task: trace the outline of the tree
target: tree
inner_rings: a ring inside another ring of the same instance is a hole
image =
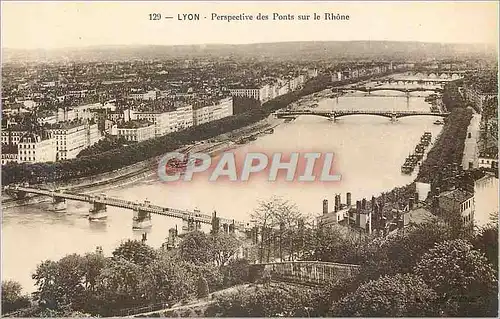
[[[266,251],[267,253],[267,261],[270,261],[271,249],[271,244],[278,238],[278,255],[282,261],[283,257],[283,240],[285,231],[291,227],[299,218],[301,216],[295,204],[291,203],[283,198],[274,196],[270,200],[264,201],[260,201],[258,206],[251,214],[251,219],[261,230],[259,261],[263,263]]]
[[[115,311],[119,309],[138,306],[144,303],[145,299],[144,292],[142,288],[143,276],[143,270],[141,266],[123,258],[115,257],[109,263],[102,271],[98,279],[99,283],[96,290],[94,305],[97,313],[103,316],[113,315]]]
[[[214,259],[213,248],[211,239],[204,233],[199,231],[194,231],[186,234],[182,240],[179,245],[179,252],[181,259],[190,262],[197,264],[204,264],[212,262]]]
[[[30,306],[30,301],[27,295],[21,295],[22,289],[21,284],[15,281],[9,280],[5,280],[7,281],[2,281],[1,292],[1,299],[2,297],[1,306],[2,314],[6,314],[17,310],[23,308]]]
[[[436,297],[436,293],[426,285],[424,281],[418,277],[408,274],[397,274],[393,276],[384,276],[375,281],[370,281],[361,285],[355,292],[350,293],[332,306],[331,313],[333,316],[350,317],[348,316],[379,317],[424,316],[433,316],[436,314],[432,305]]]
[[[492,223],[480,228],[473,241],[474,248],[484,253],[488,260],[492,265],[492,267],[498,275],[498,255],[498,223]]]
[[[200,298],[204,298],[208,297],[209,293],[209,289],[207,281],[204,277],[200,276],[197,283],[197,297]]]
[[[220,233],[213,234],[212,237],[213,242],[212,246],[212,250],[214,254],[214,258],[217,264],[222,267],[233,257],[235,256],[239,249],[241,244],[234,234],[230,234],[219,232]]]
[[[155,250],[153,248],[142,242],[137,240],[128,240],[119,245],[113,252],[113,256],[116,258],[122,258],[128,261],[141,266],[145,266],[153,261],[157,258]]]
[[[447,316],[488,316],[496,313],[498,300],[497,296],[498,290],[495,272],[487,260],[483,253],[473,249],[471,244],[464,240],[459,239],[441,242],[427,252],[415,267],[415,273],[423,278],[426,283],[438,293],[443,310]]]
[[[321,289],[313,291],[312,302],[313,308],[311,312],[311,317],[328,317],[333,303],[337,302],[348,294],[354,292],[358,288],[359,284],[359,277],[353,275],[346,277],[340,277],[336,278],[330,282]]]
[[[403,232],[398,232],[394,237],[378,238],[363,246],[362,252],[361,263],[362,268],[361,275],[365,280],[377,279],[379,277],[385,275],[394,275],[398,273],[410,273],[415,265],[427,251],[437,243],[454,238],[453,233],[449,226],[432,222],[411,226]]]
[[[223,284],[225,287],[229,287],[249,282],[249,268],[250,264],[248,260],[244,259],[237,259],[229,261],[226,265],[222,267],[223,279]]]
[[[170,256],[161,256],[160,258],[147,266],[142,273],[141,285],[141,289],[150,303],[167,302],[176,302],[186,298],[194,291],[195,278],[193,274],[189,272],[189,268],[186,262]]]
[[[209,316],[238,317],[274,317],[281,316],[290,317],[294,316],[307,317],[309,314],[311,302],[311,289],[290,286],[282,284],[283,285],[269,285],[262,287],[241,288],[226,294],[221,294],[216,297],[216,302],[208,308],[205,315]]]

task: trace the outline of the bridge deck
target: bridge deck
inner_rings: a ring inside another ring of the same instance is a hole
[[[449,113],[428,112],[418,111],[380,111],[358,110],[309,110],[305,110],[285,111],[280,111],[276,112],[276,116],[288,116],[309,115],[313,115],[329,117],[332,116],[339,117],[349,115],[375,115],[379,116],[390,117],[395,116],[395,117],[418,116],[436,116],[445,117],[449,115]]]
[[[142,203],[120,199],[119,198],[94,196],[90,195],[56,191],[34,188],[17,186],[13,187],[7,186],[6,189],[12,191],[29,193],[78,201],[93,203],[99,203],[115,207],[140,210],[146,212],[186,220],[190,219],[196,222],[200,222],[206,224],[212,224],[212,218],[210,215],[191,211],[159,206],[157,205]],[[219,218],[221,223],[232,224],[233,219]],[[235,225],[239,228],[243,227],[243,222],[234,221]]]

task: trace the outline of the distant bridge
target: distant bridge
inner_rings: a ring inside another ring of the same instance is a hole
[[[451,113],[440,113],[417,111],[380,111],[358,110],[312,110],[307,109],[303,110],[284,110],[276,112],[275,115],[278,118],[294,118],[298,116],[305,115],[312,115],[326,117],[332,120],[336,120],[338,118],[351,115],[369,115],[385,117],[390,119],[395,120],[399,118],[413,116],[431,116],[446,117]]]
[[[343,91],[348,91],[355,90],[369,93],[377,91],[397,91],[405,93],[408,95],[412,92],[417,92],[430,91],[438,93],[443,91],[443,89],[441,88],[428,88],[424,87],[410,88],[387,87],[379,86],[381,87],[369,87],[361,86],[359,87],[341,88],[337,89]]]
[[[166,207],[159,206],[151,204],[147,201],[141,203],[137,201],[132,201],[110,197],[103,195],[93,195],[72,193],[60,190],[56,191],[17,185],[13,186],[9,185],[4,187],[6,193],[10,196],[16,198],[24,198],[28,193],[52,197],[53,201],[54,210],[64,210],[66,207],[66,199],[91,203],[92,207],[90,210],[89,219],[96,218],[94,219],[106,218],[106,206],[116,207],[130,209],[134,211],[133,228],[147,228],[142,226],[144,221],[150,221],[150,214],[154,214],[181,219],[186,222],[190,230],[200,229],[202,224],[211,224],[213,227],[215,219],[217,224],[222,226],[225,231],[237,229],[243,230],[245,225],[243,222],[238,222],[233,219],[219,218],[215,214],[211,215],[205,214],[198,211],[191,211]]]
[[[346,264],[315,261],[288,261],[286,262],[282,262],[255,264],[250,266],[257,275],[257,277],[263,276],[263,274],[268,273],[273,281],[280,281],[312,286],[319,286],[328,284],[334,279],[354,275],[359,272],[360,266],[353,264]]]

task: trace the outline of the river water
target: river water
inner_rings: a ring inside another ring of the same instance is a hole
[[[294,121],[276,127],[274,134],[266,135],[235,150],[236,154],[243,154],[249,150],[297,152],[311,150],[335,153],[334,169],[343,176],[340,182],[321,183],[317,182],[303,183],[277,182],[273,183],[257,178],[244,182],[219,182],[211,183],[204,179],[198,179],[189,183],[166,184],[155,178],[107,191],[106,195],[132,200],[148,199],[155,204],[176,208],[193,209],[197,208],[206,213],[216,210],[219,216],[248,221],[249,214],[257,205],[259,200],[265,200],[274,195],[281,196],[296,203],[303,213],[321,214],[323,199],[328,198],[332,204],[335,193],[341,193],[343,203],[347,191],[351,192],[354,200],[373,195],[411,182],[415,177],[400,174],[400,165],[418,142],[424,131],[431,131],[434,139],[442,127],[432,124],[437,118],[421,116],[403,118],[394,123],[383,117],[355,115],[341,118],[334,123],[323,117],[302,116]],[[108,220],[104,223],[90,223],[86,218],[89,204],[69,201],[67,212],[57,213],[46,210],[49,204],[40,204],[9,209],[3,212],[2,239],[2,279],[18,280],[28,292],[35,290],[31,275],[40,261],[48,259],[56,260],[70,253],[82,253],[94,251],[97,246],[101,246],[107,255],[122,241],[131,238],[140,238],[143,232],[132,230],[132,211],[108,207]],[[402,92],[380,91],[369,96],[343,96],[338,99],[321,99],[317,108],[329,109],[386,110],[430,110],[423,97],[411,97],[408,101]],[[148,232],[148,244],[159,247],[164,241],[170,227],[181,226],[180,220],[154,215],[152,219],[153,226]]]

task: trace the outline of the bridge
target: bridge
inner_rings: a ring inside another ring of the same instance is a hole
[[[141,229],[151,227],[151,214],[155,214],[173,218],[182,219],[187,225],[188,231],[197,230],[201,229],[201,224],[210,224],[214,228],[218,228],[222,227],[225,232],[232,232],[237,229],[243,230],[246,225],[242,222],[238,222],[233,219],[229,219],[217,217],[215,211],[212,215],[204,214],[197,210],[193,211],[160,206],[152,204],[148,201],[141,203],[137,201],[132,201],[100,195],[92,195],[75,193],[59,190],[50,190],[17,185],[13,186],[9,185],[4,187],[5,193],[14,198],[23,198],[28,194],[32,194],[52,197],[52,210],[57,211],[62,211],[66,209],[66,200],[71,200],[90,203],[92,205],[89,211],[89,220],[97,220],[106,219],[107,215],[107,206],[129,209],[134,210],[133,221],[133,229]]]
[[[408,97],[411,92],[416,92],[431,91],[436,93],[440,93],[444,90],[441,88],[433,88],[425,87],[409,88],[393,87],[391,86],[387,87],[381,86],[375,87],[371,87],[359,86],[361,87],[340,88],[337,90],[346,91],[350,91],[355,90],[359,91],[366,92],[369,94],[372,92],[379,91],[397,91],[405,93]]]
[[[305,109],[303,110],[286,110],[278,111],[274,113],[277,118],[295,118],[302,115],[312,115],[326,117],[333,121],[341,117],[353,115],[369,115],[385,117],[395,121],[399,118],[413,116],[430,116],[447,117],[450,113],[425,112],[421,111],[381,111],[359,110],[313,110]]]
[[[286,262],[279,262],[258,264],[250,265],[250,269],[253,279],[259,279],[265,276],[266,272],[270,276],[272,281],[279,281],[311,286],[321,286],[330,283],[334,278],[345,277],[358,273],[360,269],[360,265],[313,261],[288,261]]]

